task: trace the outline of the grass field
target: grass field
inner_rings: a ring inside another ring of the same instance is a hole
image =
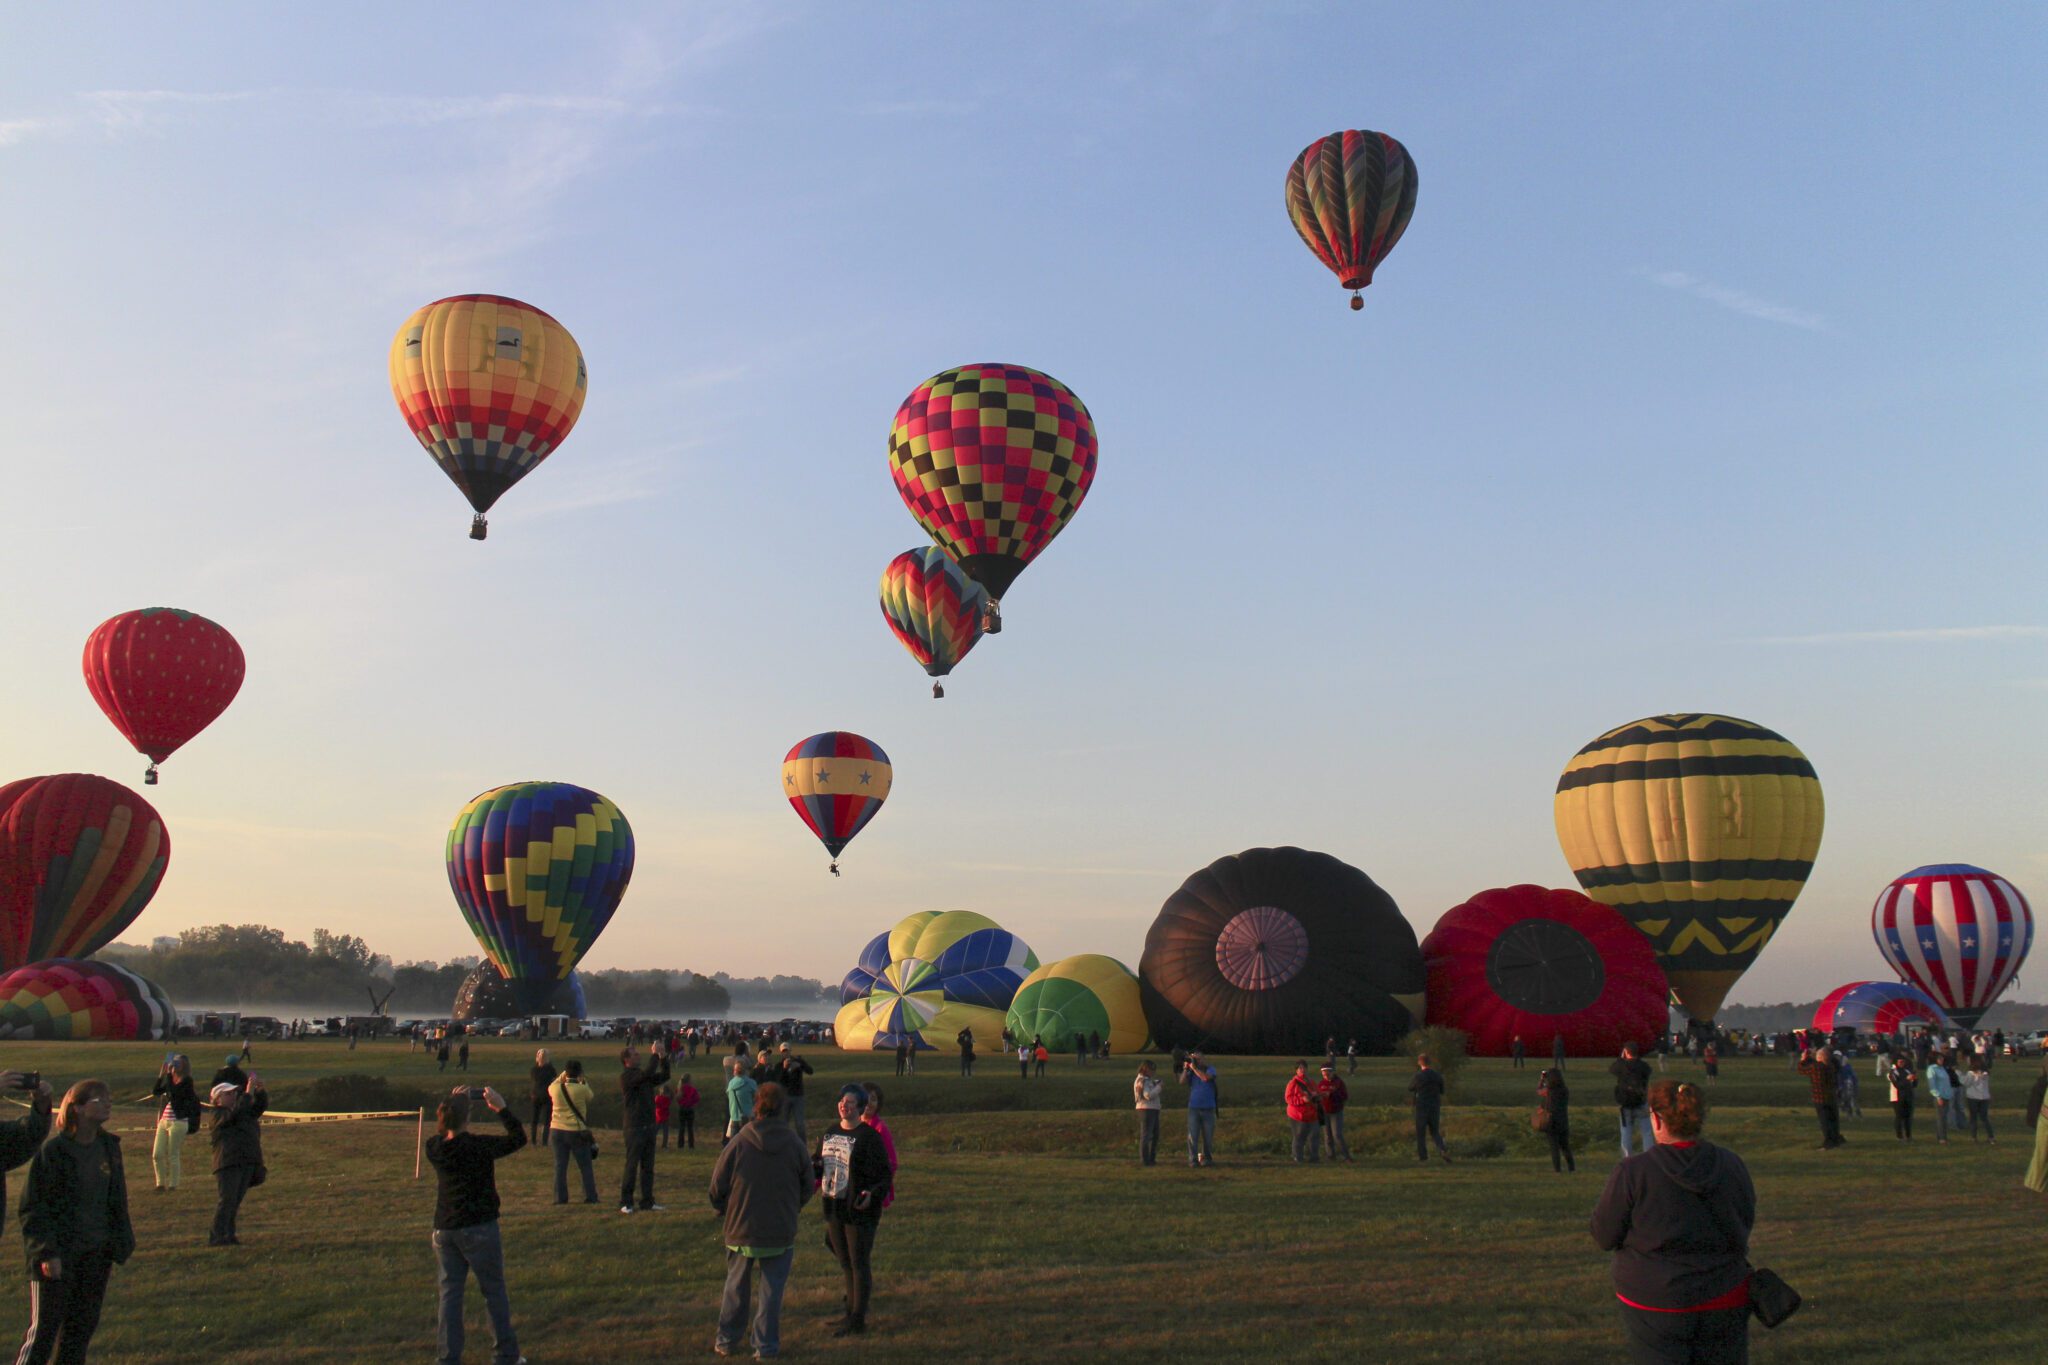
[[[1182,1164],[1179,1113],[1165,1114],[1160,1166],[1137,1167],[1127,1062],[1054,1062],[1045,1080],[1020,1081],[1013,1065],[984,1060],[972,1081],[937,1057],[915,1078],[894,1079],[891,1060],[812,1050],[815,1114],[843,1079],[879,1079],[905,1162],[879,1237],[870,1335],[833,1341],[820,1323],[837,1310],[840,1281],[809,1209],[783,1318],[787,1356],[1041,1360],[1062,1353],[1113,1360],[1612,1360],[1619,1354],[1606,1257],[1590,1244],[1586,1218],[1615,1156],[1605,1061],[1572,1065],[1580,1173],[1555,1176],[1528,1121],[1537,1071],[1475,1060],[1454,1080],[1446,1124],[1456,1164],[1417,1167],[1402,1097],[1406,1063],[1373,1058],[1351,1078],[1353,1165],[1292,1166],[1278,1097],[1292,1059],[1223,1058],[1218,1170],[1193,1172]],[[1752,1333],[1759,1361],[1927,1360],[1958,1352],[1983,1362],[2048,1360],[2041,1305],[2048,1300],[2048,1202],[2019,1184],[2031,1142],[2017,1111],[2036,1063],[2007,1063],[1995,1074],[2000,1145],[1932,1144],[1930,1105],[1913,1146],[1896,1143],[1882,1103],[1845,1122],[1851,1146],[1821,1154],[1804,1081],[1778,1060],[1725,1062],[1708,1133],[1750,1163],[1762,1205],[1753,1251],[1808,1296],[1804,1311],[1780,1331]],[[413,1122],[265,1127],[271,1180],[244,1205],[239,1249],[203,1246],[214,1203],[202,1137],[187,1146],[187,1185],[172,1195],[151,1192],[146,1107],[119,1110],[140,1250],[115,1276],[95,1360],[246,1362],[431,1360],[433,1353],[432,1171],[415,1183]],[[716,1142],[657,1160],[659,1214],[618,1215],[619,1141],[611,1137],[599,1162],[600,1205],[551,1204],[552,1158],[527,1152],[500,1164],[509,1283],[523,1349],[536,1365],[709,1356],[722,1269],[718,1224],[703,1196]],[[399,1045],[258,1044],[255,1063],[281,1110],[340,1095],[418,1097],[459,1079]],[[16,1043],[0,1061],[62,1080],[98,1074],[124,1098],[147,1090],[161,1047]],[[475,1048],[470,1075],[522,1100],[529,1045],[489,1042]],[[18,1340],[27,1308],[22,1291],[0,1294],[0,1332]],[[469,1359],[490,1359],[480,1300],[471,1292]],[[564,1048],[608,1081],[607,1046]],[[384,1086],[315,1084],[347,1072],[385,1077]],[[202,1080],[219,1056],[192,1048]],[[616,1123],[616,1094],[592,1117]],[[1865,1060],[1863,1094],[1880,1094]]]

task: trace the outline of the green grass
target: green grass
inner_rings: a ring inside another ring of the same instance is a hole
[[[1352,1078],[1354,1166],[1292,1167],[1278,1097],[1292,1059],[1222,1058],[1221,1168],[1197,1173],[1180,1164],[1179,1113],[1165,1115],[1161,1166],[1137,1168],[1127,1063],[1054,1062],[1045,1080],[1019,1081],[1013,1065],[986,1060],[969,1082],[947,1058],[927,1058],[923,1075],[897,1080],[890,1060],[812,1050],[814,1114],[844,1079],[882,1082],[905,1165],[877,1244],[873,1331],[861,1344],[830,1340],[819,1323],[837,1309],[840,1282],[809,1210],[785,1309],[784,1348],[789,1356],[1041,1360],[1058,1351],[1129,1360],[1612,1360],[1619,1350],[1606,1258],[1590,1244],[1585,1222],[1614,1153],[1604,1062],[1575,1063],[1579,1175],[1555,1176],[1527,1119],[1537,1072],[1476,1060],[1454,1082],[1446,1123],[1457,1165],[1416,1166],[1401,1096],[1407,1065],[1374,1058]],[[1759,1361],[1923,1358],[1964,1349],[1983,1361],[2038,1360],[2048,1202],[2019,1185],[2030,1145],[2016,1110],[2035,1064],[2007,1064],[1996,1073],[2000,1146],[1896,1144],[1882,1104],[1847,1122],[1848,1149],[1821,1154],[1804,1082],[1779,1061],[1726,1062],[1708,1132],[1749,1161],[1762,1201],[1754,1253],[1808,1295],[1806,1309],[1783,1330],[1752,1334]],[[95,1360],[247,1362],[427,1360],[433,1352],[432,1178],[414,1183],[412,1123],[270,1126],[264,1138],[273,1178],[244,1205],[241,1249],[203,1247],[213,1201],[202,1139],[187,1147],[187,1187],[167,1196],[150,1191],[146,1109],[120,1111],[140,1250],[115,1278]],[[617,1214],[618,1140],[599,1161],[600,1206],[551,1205],[552,1158],[526,1152],[500,1165],[511,1294],[524,1349],[537,1365],[708,1355],[722,1266],[717,1223],[702,1194],[716,1144],[657,1158],[662,1215]],[[386,1093],[424,1094],[460,1079],[401,1045],[259,1044],[255,1060],[281,1109],[302,1105],[319,1078],[351,1073],[385,1077]],[[65,1079],[99,1074],[123,1097],[146,1090],[160,1047],[12,1044],[3,1060]],[[522,1099],[529,1046],[494,1042],[476,1047],[471,1074]],[[20,1333],[26,1295],[0,1293],[0,1333]],[[611,1047],[564,1047],[609,1085]],[[489,1359],[479,1300],[470,1294],[470,1359]],[[203,1079],[225,1048],[193,1052]]]

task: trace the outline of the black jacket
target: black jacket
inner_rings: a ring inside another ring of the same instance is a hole
[[[212,1151],[212,1169],[215,1173],[238,1167],[247,1166],[263,1170],[264,1164],[260,1139],[260,1117],[267,1107],[267,1094],[252,1095],[246,1091],[240,1091],[225,1106],[215,1110],[209,1134]]]
[[[500,1201],[495,1182],[495,1162],[527,1145],[526,1131],[508,1108],[500,1113],[505,1134],[479,1134],[465,1130],[450,1136],[437,1135],[425,1141],[425,1159],[437,1170],[438,1186],[433,1226],[437,1230],[452,1230],[495,1221],[500,1213]]]
[[[1616,1081],[1614,1096],[1616,1106],[1623,1108],[1642,1107],[1647,1101],[1647,1091],[1651,1078],[1650,1065],[1638,1058],[1618,1058],[1608,1069]]]
[[[1434,1069],[1419,1069],[1411,1078],[1407,1088],[1411,1096],[1411,1101],[1417,1113],[1424,1115],[1440,1112],[1445,1086],[1442,1075]]]
[[[832,1221],[851,1224],[879,1224],[883,1202],[893,1181],[881,1136],[870,1126],[859,1122],[850,1134],[836,1123],[824,1132],[814,1153],[814,1168],[818,1179],[825,1216]],[[870,1195],[864,1208],[856,1207],[857,1197],[864,1192]]]
[[[786,1094],[792,1098],[802,1097],[804,1093],[804,1077],[813,1073],[814,1069],[807,1061],[792,1054],[783,1060],[778,1078]]]
[[[1618,1297],[1652,1309],[1683,1309],[1706,1303],[1732,1291],[1748,1276],[1747,1244],[1756,1213],[1756,1193],[1745,1164],[1734,1153],[1701,1140],[1687,1147],[1663,1143],[1621,1161],[1612,1172],[1591,1219],[1592,1236],[1601,1249],[1616,1252],[1612,1278]]]
[[[24,1187],[20,1212],[31,1279],[42,1261],[72,1257],[86,1242],[82,1231],[91,1219],[104,1219],[105,1248],[112,1262],[125,1263],[136,1247],[129,1211],[119,1139],[103,1129],[93,1143],[81,1145],[60,1132],[37,1149]],[[78,1208],[79,1163],[90,1160],[107,1162],[106,1203],[102,1209]]]
[[[624,1106],[623,1129],[654,1127],[654,1096],[656,1091],[670,1079],[671,1069],[666,1055],[650,1052],[646,1062],[640,1068],[622,1067],[621,1089]]]
[[[1570,1121],[1569,1112],[1569,1089],[1561,1082],[1554,1086],[1539,1087],[1539,1108],[1550,1114],[1547,1131],[1561,1138],[1568,1134]]]
[[[29,1113],[21,1119],[0,1123],[0,1220],[5,1220],[6,1190],[4,1172],[18,1167],[33,1157],[50,1132],[53,1115],[48,1103],[38,1095],[31,1100],[32,1107]]]
[[[167,1097],[173,1118],[186,1120],[188,1133],[197,1131],[201,1114],[201,1106],[190,1076],[174,1081],[167,1071],[159,1075],[151,1091],[152,1097]]]
[[[530,1070],[530,1093],[534,1103],[542,1103],[549,1099],[549,1088],[560,1073],[552,1063],[534,1065]]]

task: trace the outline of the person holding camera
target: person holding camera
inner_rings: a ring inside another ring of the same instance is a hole
[[[1188,1163],[1190,1167],[1205,1167],[1214,1165],[1213,1150],[1217,1110],[1217,1073],[1199,1050],[1190,1050],[1179,1068],[1179,1082],[1188,1087],[1187,1118]]]
[[[1347,1084],[1337,1074],[1333,1063],[1326,1062],[1321,1068],[1321,1075],[1314,1088],[1317,1101],[1323,1116],[1321,1135],[1330,1160],[1353,1161],[1344,1132],[1344,1110],[1349,1098]]]
[[[437,1333],[440,1365],[456,1365],[462,1359],[465,1333],[463,1307],[468,1277],[474,1273],[486,1304],[498,1365],[518,1365],[522,1360],[511,1320],[499,1226],[500,1200],[495,1181],[495,1163],[527,1145],[527,1135],[502,1096],[492,1088],[459,1087],[437,1107],[437,1134],[425,1142],[425,1159],[436,1169],[437,1187],[432,1239],[439,1267]],[[501,1134],[480,1135],[467,1130],[471,1111],[480,1103],[497,1115],[505,1131]]]
[[[645,1064],[637,1064],[636,1050],[630,1045],[621,1050],[624,1165],[621,1188],[621,1214],[631,1214],[637,1210],[632,1198],[636,1173],[639,1185],[638,1212],[658,1211],[663,1207],[654,1201],[654,1164],[657,1132],[655,1127],[654,1094],[670,1080],[670,1068],[664,1044],[657,1040],[650,1044]]]
[[[1155,1165],[1161,1117],[1163,1082],[1156,1076],[1154,1063],[1145,1059],[1139,1065],[1133,1084],[1134,1105],[1140,1121],[1140,1164],[1145,1166]]]
[[[1425,1053],[1417,1056],[1417,1072],[1410,1080],[1408,1087],[1413,1114],[1418,1162],[1425,1164],[1428,1160],[1428,1141],[1433,1140],[1439,1153],[1446,1164],[1452,1163],[1441,1130],[1441,1110],[1446,1087],[1442,1074],[1433,1067],[1433,1057]]]
[[[528,1129],[535,1139],[536,1148],[540,1147],[540,1135],[547,1133],[551,1127],[552,1113],[551,1088],[560,1071],[551,1063],[549,1049],[541,1048],[536,1051],[533,1065],[530,1069],[531,1120]]]
[[[251,1075],[245,1089],[224,1082],[214,1087],[209,1098],[215,1110],[209,1134],[212,1150],[212,1164],[219,1200],[208,1244],[212,1246],[238,1245],[237,1224],[238,1210],[248,1190],[261,1185],[268,1178],[261,1148],[260,1119],[267,1106],[267,1094],[261,1080]]]
[[[1824,1043],[1818,1049],[1801,1053],[1796,1069],[1809,1079],[1812,1099],[1822,1134],[1821,1150],[1833,1150],[1845,1144],[1840,1131],[1838,1102],[1839,1069],[1831,1047]]]
[[[1625,1160],[1638,1144],[1643,1152],[1651,1151],[1655,1145],[1647,1107],[1647,1093],[1651,1078],[1651,1068],[1640,1060],[1635,1043],[1623,1044],[1619,1058],[1608,1069],[1615,1080],[1614,1099],[1619,1111],[1620,1153]]]
[[[807,1144],[808,1138],[805,1105],[805,1077],[814,1074],[814,1067],[797,1052],[791,1051],[781,1059],[778,1081],[784,1093],[785,1119],[800,1141]]]
[[[21,1118],[0,1123],[0,1220],[4,1220],[6,1208],[5,1171],[15,1169],[32,1158],[50,1133],[52,1122],[52,1091],[39,1074],[8,1070],[0,1072],[0,1089],[31,1092],[29,1112]]]
[[[181,1152],[185,1139],[199,1127],[201,1109],[190,1073],[190,1059],[182,1054],[169,1054],[166,1058],[151,1092],[152,1097],[162,1096],[165,1101],[157,1121],[152,1149],[152,1166],[156,1191],[176,1190],[182,1180]]]
[[[869,1099],[862,1084],[843,1086],[838,1099],[838,1122],[824,1134],[813,1156],[814,1176],[818,1180],[824,1214],[827,1244],[841,1265],[845,1279],[845,1313],[833,1324],[835,1336],[864,1334],[872,1286],[871,1256],[883,1204],[893,1182],[881,1134],[862,1120]]]
[[[554,1201],[558,1206],[568,1203],[567,1171],[572,1155],[579,1169],[586,1204],[597,1204],[598,1193],[594,1175],[595,1138],[588,1121],[593,1092],[583,1077],[583,1066],[579,1059],[570,1059],[549,1088],[551,1111],[549,1138],[555,1159]]]
[[[801,1206],[817,1191],[813,1168],[802,1142],[783,1117],[786,1096],[780,1085],[771,1082],[758,1088],[752,1120],[721,1153],[714,1166],[709,1187],[710,1203],[724,1217],[723,1242],[727,1253],[726,1276],[714,1346],[718,1354],[737,1352],[748,1329],[754,1272],[759,1270],[760,1295],[751,1312],[751,1339],[757,1359],[779,1354],[779,1312],[792,1262]]]
[[[26,1183],[20,1210],[30,1275],[30,1319],[18,1361],[38,1365],[56,1358],[66,1362],[83,1362],[100,1316],[113,1265],[124,1263],[135,1249],[119,1140],[104,1128],[112,1113],[111,1089],[100,1080],[83,1080],[69,1088],[57,1116],[58,1133],[37,1148]]]

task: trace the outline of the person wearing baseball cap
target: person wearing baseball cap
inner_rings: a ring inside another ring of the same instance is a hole
[[[1348,1089],[1343,1079],[1337,1075],[1334,1063],[1326,1062],[1320,1068],[1321,1075],[1314,1088],[1317,1099],[1324,1116],[1322,1136],[1329,1158],[1333,1161],[1340,1159],[1349,1162],[1353,1161],[1344,1134],[1344,1107],[1348,1100]]]

